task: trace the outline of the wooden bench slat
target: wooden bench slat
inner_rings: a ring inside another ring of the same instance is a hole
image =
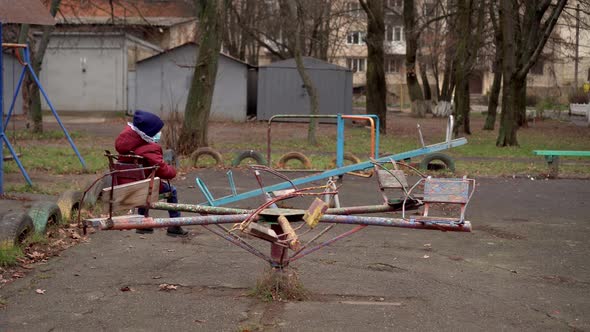
[[[113,194],[112,211],[118,211],[130,209],[140,206],[145,206],[148,196],[151,178],[142,180],[126,184],[114,186],[113,188]],[[150,198],[150,202],[156,202],[159,197],[158,193],[159,191],[160,179],[157,177],[153,179],[152,194]],[[103,188],[103,197],[108,210],[111,187]]]

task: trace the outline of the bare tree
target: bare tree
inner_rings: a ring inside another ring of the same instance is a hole
[[[294,56],[297,70],[302,80],[305,89],[309,97],[310,105],[310,115],[319,115],[319,103],[318,94],[312,80],[306,72],[302,56],[302,40],[301,31],[304,24],[304,15],[301,0],[291,1],[290,0],[283,3],[291,18],[295,22],[293,34],[292,34],[294,49]],[[316,132],[317,123],[316,119],[311,118],[309,122],[307,139],[309,145],[317,145]]]
[[[455,63],[453,67],[455,75],[456,88],[455,97],[455,106],[454,111],[456,119],[456,124],[454,127],[454,134],[456,135],[462,130],[466,134],[471,134],[469,112],[470,114],[470,102],[469,79],[473,72],[474,67],[478,58],[478,52],[482,44],[483,34],[485,1],[461,0],[456,0],[457,12],[457,22],[456,26],[462,35],[458,40],[454,59]]]
[[[412,113],[418,117],[424,117],[426,113],[426,107],[423,94],[417,77],[416,65],[416,61],[419,44],[419,37],[420,33],[417,22],[416,7],[414,0],[404,0],[403,14],[406,38],[406,60],[405,64],[406,68],[406,81],[408,86],[408,90],[411,102]]]
[[[26,100],[30,120],[33,122],[33,132],[38,133],[43,132],[42,114],[41,105],[41,97],[38,85],[36,84],[31,75],[27,73],[26,79],[24,83],[24,88],[26,91],[22,94],[29,97]],[[28,50],[30,51],[31,65],[38,78],[42,69],[42,64],[50,39],[51,32],[54,30],[54,26],[43,26],[41,39],[37,42],[37,47],[32,47]],[[28,39],[33,45],[34,38],[30,33],[30,28],[29,24],[22,24],[20,29],[19,38],[19,43],[26,43]],[[61,0],[51,0],[50,7],[50,14],[54,18],[60,6]]]
[[[566,4],[568,0],[558,0],[554,3],[550,0],[501,0],[499,14],[503,41],[502,46],[503,66],[502,108],[499,134],[496,142],[496,146],[518,146],[517,131],[521,124],[526,121],[525,107],[526,93],[526,81],[529,71],[539,58]]]
[[[367,113],[378,115],[381,124],[380,131],[384,135],[386,132],[386,116],[387,114],[386,101],[387,88],[385,79],[384,60],[384,45],[385,36],[384,9],[382,0],[359,0],[360,3],[367,16],[367,34],[366,43],[368,48],[367,69],[366,75],[367,87]]]
[[[179,154],[189,154],[197,148],[208,145],[207,135],[209,118],[217,71],[218,59],[220,51],[223,27],[223,15],[225,11],[225,0],[194,0],[198,12],[200,37],[197,59],[185,109],[184,120],[180,135],[178,150]]]
[[[494,36],[494,58],[492,68],[494,75],[492,84],[489,95],[488,106],[488,110],[485,123],[483,129],[486,130],[494,130],[495,126],[500,89],[501,89],[502,71],[502,33],[497,13],[496,14],[497,5],[494,5],[494,1],[490,1],[489,5],[489,18],[493,28]]]

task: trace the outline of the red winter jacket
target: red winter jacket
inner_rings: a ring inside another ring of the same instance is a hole
[[[119,154],[129,154],[132,152],[136,155],[142,156],[144,159],[144,166],[151,166],[158,165],[159,167],[156,172],[156,176],[162,179],[173,179],[176,175],[176,171],[174,167],[169,165],[164,162],[162,149],[160,145],[155,143],[149,143],[144,140],[128,126],[119,134],[120,135],[116,138],[115,147]],[[120,160],[123,162],[126,160]]]

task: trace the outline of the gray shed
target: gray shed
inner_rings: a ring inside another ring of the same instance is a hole
[[[3,110],[5,114],[7,114],[15,92],[16,87],[23,69],[23,67],[11,53],[4,53],[3,62],[3,84]],[[23,101],[22,96],[22,86],[18,93],[13,111],[13,114],[22,114]]]
[[[195,43],[188,43],[140,61],[136,65],[136,108],[154,112],[164,115],[169,112],[174,111],[184,112],[187,98],[195,66],[198,47]],[[211,110],[210,119],[220,121],[232,121],[241,122],[246,121],[247,113],[248,71],[251,66],[243,62],[223,54],[220,54]]]
[[[258,71],[257,114],[257,120],[267,120],[275,114],[291,114],[306,115],[310,113],[309,99],[300,76],[296,68],[295,59],[289,59],[260,67]],[[319,94],[319,114],[352,114],[352,72],[346,68],[332,64],[310,57],[304,57],[303,62],[308,74],[311,78]]]
[[[43,68],[40,74],[40,79],[53,105],[58,111],[101,112],[123,112],[128,110],[128,83],[133,72],[132,67],[137,59],[161,52],[161,48],[128,34],[117,32],[61,32],[53,34],[43,61]],[[43,99],[42,106],[44,110],[50,109]]]

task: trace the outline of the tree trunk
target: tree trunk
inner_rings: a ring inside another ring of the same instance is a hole
[[[222,29],[224,8],[224,0],[195,0],[195,4],[199,11],[199,30],[201,34],[196,63],[184,114],[184,119],[179,141],[178,152],[186,155],[201,147],[208,145],[207,136],[208,124],[217,71],[218,60],[221,44]]]
[[[464,79],[460,80],[457,78],[457,84],[455,92],[455,103],[454,107],[455,119],[455,124],[453,129],[455,137],[458,136],[460,132],[467,134],[471,134],[470,127],[469,115],[470,111],[470,100],[468,79]],[[458,77],[462,74],[458,74],[457,76]]]
[[[385,34],[383,4],[382,0],[359,0],[367,15],[368,20],[367,37],[368,56],[366,77],[367,85],[367,114],[375,114],[379,117],[381,134],[386,134],[387,115],[386,98],[387,88],[385,79],[384,62],[384,50],[383,46]]]
[[[498,101],[502,80],[502,70],[503,64],[502,45],[503,41],[502,36],[502,31],[495,11],[496,9],[493,2],[490,2],[489,7],[489,15],[494,31],[494,35],[495,57],[493,67],[494,74],[492,86],[490,90],[486,120],[483,129],[486,130],[494,130],[497,112]]]
[[[499,133],[496,146],[518,146],[517,134],[518,126],[516,119],[518,115],[519,102],[518,97],[519,96],[518,91],[521,91],[523,86],[525,86],[524,82],[514,79],[507,79],[505,75],[502,90],[502,108]]]
[[[406,68],[406,78],[411,104],[412,114],[417,117],[425,117],[426,111],[426,107],[421,88],[416,75],[416,57],[418,46],[419,32],[416,26],[416,10],[414,0],[404,0],[403,15],[406,39],[406,60],[405,64]]]
[[[306,92],[309,98],[310,104],[310,115],[319,115],[319,101],[317,91],[310,77],[306,72],[302,56],[302,28],[305,21],[302,5],[300,0],[296,1],[288,1],[286,8],[289,12],[289,16],[295,23],[295,29],[292,34],[294,49],[294,56],[297,70],[302,80]],[[317,119],[311,118],[310,117],[307,136],[307,141],[309,145],[317,145],[316,130],[317,132]]]
[[[518,89],[515,92],[517,96],[516,100],[518,108],[518,123],[519,127],[524,127],[525,129],[528,125],[526,114],[526,98],[527,82],[525,78],[516,88]]]
[[[27,89],[27,92],[23,94],[29,98],[25,101],[28,105],[28,113],[30,121],[32,121],[33,125],[32,131],[35,133],[42,133],[43,131],[42,113],[41,106],[41,96],[39,87],[29,73],[27,72],[26,78],[23,84],[24,89]],[[39,77],[42,69],[42,64],[50,39],[51,32],[54,30],[54,26],[43,26],[43,33],[37,48],[33,47],[28,48],[31,62],[31,66],[37,77]],[[19,43],[26,43],[27,41],[30,28],[28,24],[22,24],[19,36]],[[61,0],[52,0],[50,6],[50,14],[54,18],[60,6]]]
[[[502,73],[500,66],[495,68],[493,81],[489,97],[487,114],[485,123],[483,129],[486,130],[495,130],[495,120],[496,120],[498,101],[501,87]]]
[[[423,62],[420,67],[420,71],[423,89],[424,97],[425,100],[428,101],[432,100],[432,94],[427,74],[427,65]]]
[[[538,59],[558,20],[568,0],[547,1],[529,0],[521,3],[511,0],[501,0],[499,6],[500,23],[502,34],[503,83],[502,112],[499,133],[496,146],[518,146],[516,133],[520,125],[526,126],[526,81],[528,73]]]

